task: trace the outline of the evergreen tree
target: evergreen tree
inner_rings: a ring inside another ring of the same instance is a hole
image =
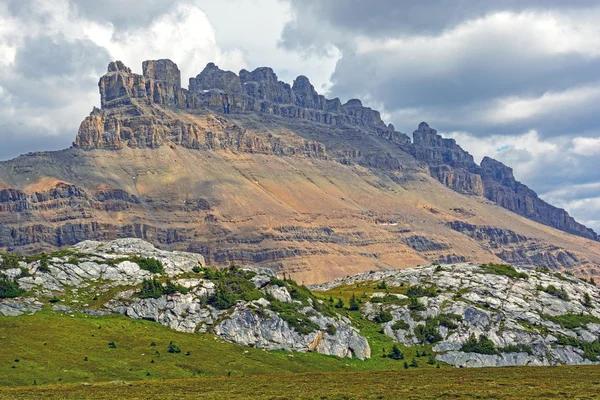
[[[360,300],[353,294],[350,300],[349,305],[349,310],[354,311],[358,311],[360,308]]]
[[[400,360],[404,359],[404,355],[400,349],[397,344],[394,344],[391,351],[387,356],[389,358],[396,360]]]

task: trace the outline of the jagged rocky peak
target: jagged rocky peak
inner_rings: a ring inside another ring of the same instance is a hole
[[[437,134],[437,130],[433,129],[425,122],[421,122],[418,126],[418,129],[413,132],[414,145],[417,145],[429,147],[443,147],[443,138]]]
[[[359,107],[363,107],[361,100],[357,99],[350,99],[344,104],[343,105],[344,108]]]
[[[161,59],[159,60],[148,60],[143,62],[142,66],[143,72],[143,76],[148,79],[152,79],[156,81],[168,83],[181,88],[181,74],[177,65],[172,61],[168,59]]]
[[[131,73],[131,69],[129,67],[125,66],[123,62],[119,60],[117,60],[109,63],[107,70],[108,73],[115,72],[121,72],[129,74]]]
[[[481,166],[486,174],[493,176],[495,180],[505,183],[513,183],[515,180],[513,173],[513,169],[507,166],[501,162],[491,158],[486,155],[481,162]]]
[[[306,76],[300,75],[294,80],[293,84],[292,89],[296,95],[298,104],[303,107],[321,110],[325,110],[326,101],[324,96],[318,94],[309,80]]]
[[[254,99],[270,101],[280,104],[288,104],[297,105],[296,96],[289,84],[278,80],[277,76],[271,68],[267,67],[259,67],[251,72],[244,69],[240,70],[240,78],[244,87],[245,92],[250,98]]]
[[[240,79],[234,72],[222,70],[216,65],[210,61],[206,66],[201,73],[194,78],[189,78],[189,90],[193,93],[201,93],[201,92],[213,89],[217,89],[233,93],[242,93],[243,91]]]

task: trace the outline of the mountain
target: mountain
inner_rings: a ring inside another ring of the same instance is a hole
[[[109,63],[107,74],[100,78],[101,109],[95,108],[81,124],[72,148],[56,152],[31,153],[0,164],[0,250],[28,253],[71,245],[86,239],[103,240],[130,237],[143,238],[166,250],[183,250],[201,253],[211,265],[256,264],[287,272],[300,281],[319,282],[372,269],[400,268],[433,262],[502,262],[570,270],[585,278],[600,273],[600,244],[596,233],[575,221],[567,212],[545,203],[530,188],[516,181],[510,168],[488,157],[479,164],[452,139],[445,139],[423,122],[411,138],[383,122],[379,114],[354,98],[345,103],[319,95],[306,77],[300,75],[291,86],[279,80],[270,67],[236,73],[222,70],[211,63],[183,89],[179,69],[171,60],[144,61],[142,75],[136,74],[119,61]]]

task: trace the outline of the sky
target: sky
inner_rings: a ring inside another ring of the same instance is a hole
[[[180,66],[184,88],[188,78],[197,75],[209,61],[234,72],[264,66],[272,67],[281,80],[291,83],[297,75],[307,75],[317,90],[329,97],[363,99],[363,104],[380,110],[385,121],[410,135],[423,120],[446,137],[452,137],[479,161],[486,154],[514,168],[516,178],[531,187],[545,200],[570,212],[577,220],[600,232],[600,26],[600,1],[529,0],[475,1],[465,0],[209,0],[1,0],[0,11],[0,161],[33,151],[67,148],[74,139],[80,122],[99,102],[97,82],[111,60],[119,59],[140,74],[142,60],[170,58]]]

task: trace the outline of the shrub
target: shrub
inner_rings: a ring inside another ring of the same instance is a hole
[[[399,320],[397,321],[390,327],[394,330],[407,330],[410,328],[409,324],[402,320]]]
[[[117,347],[114,341],[112,341],[108,343],[108,347],[111,348],[117,348]]]
[[[412,297],[435,297],[437,296],[437,292],[435,287],[429,286],[431,287],[425,287],[417,285],[418,286],[411,286],[407,291],[407,296]]]
[[[558,289],[554,286],[552,285],[548,285],[545,289],[543,286],[539,285],[537,288],[538,290],[543,291],[560,299],[566,301],[570,300],[569,299],[568,293],[566,292],[564,288]]]
[[[376,286],[376,289],[387,289],[387,283],[384,281],[379,282]]]
[[[202,271],[202,267],[198,266],[194,266],[192,269],[192,272],[197,273],[201,273]]]
[[[42,254],[40,259],[37,271],[43,273],[50,273],[51,271],[49,267],[48,257],[46,254]]]
[[[49,301],[49,302],[55,304],[53,303],[57,303],[61,301],[61,299],[56,296],[53,296]]]
[[[409,364],[405,361],[403,365],[404,368],[407,369],[409,368]]]
[[[357,311],[361,309],[360,308],[361,303],[359,299],[353,294],[349,302],[349,310],[353,311]]]
[[[189,289],[179,284],[174,284],[171,280],[167,280],[166,283],[165,287],[163,289],[163,293],[167,295],[171,295],[177,292],[184,294],[187,294],[189,291]]]
[[[415,368],[419,367],[419,364],[417,360],[415,359],[417,358],[413,358],[410,364],[409,365],[410,367],[414,367]]]
[[[480,267],[484,269],[484,273],[489,274],[501,275],[506,276],[510,278],[517,279],[527,279],[528,275],[522,272],[518,272],[513,266],[504,264],[482,264]]]
[[[138,297],[143,298],[153,298],[155,299],[161,297],[164,293],[164,289],[161,283],[155,279],[151,279],[149,280],[143,280],[141,289],[138,293]]]
[[[442,340],[442,336],[440,334],[437,329],[438,323],[433,319],[427,319],[425,325],[417,325],[414,330],[415,336],[422,344],[431,344],[436,343]]]
[[[588,359],[591,361],[599,361],[600,353],[600,341],[598,340],[591,342],[583,342],[578,339],[561,335],[557,335],[557,344],[563,345],[567,345],[578,348],[583,351],[583,357]]]
[[[502,353],[515,353],[524,352],[530,355],[533,355],[533,351],[531,347],[531,346],[524,344],[520,344],[518,345],[508,345],[504,347],[497,349]]]
[[[392,294],[386,294],[386,295],[378,297],[371,297],[370,302],[374,303],[391,304],[404,305],[408,302],[404,299],[401,299],[396,296]]]
[[[0,269],[3,270],[18,268],[19,268],[19,262],[18,264],[19,259],[18,257],[11,255],[3,255],[2,257],[2,261],[0,264]]]
[[[454,314],[439,314],[438,316],[434,318],[439,325],[447,328],[451,330],[453,329],[457,329],[458,325],[457,321],[461,321],[462,319],[460,315]]]
[[[231,291],[227,290],[223,284],[219,284],[216,288],[215,292],[208,297],[207,303],[218,309],[223,310],[227,309],[231,307],[235,304],[237,300],[235,295]]]
[[[498,350],[496,348],[494,344],[488,337],[483,334],[480,335],[478,340],[473,333],[466,342],[461,347],[460,351],[467,352],[483,354],[498,354]]]
[[[403,360],[405,356],[398,346],[397,344],[394,344],[391,351],[387,355],[387,357],[396,360]]]
[[[559,325],[563,328],[569,329],[582,328],[587,328],[587,324],[590,323],[600,324],[600,318],[591,315],[577,314],[564,314],[555,316],[543,315],[544,318],[555,323]]]
[[[337,330],[337,329],[333,324],[329,324],[328,323],[326,332],[330,335],[332,336],[336,334]]]
[[[427,362],[428,365],[432,365],[436,364],[436,360],[433,354],[431,354],[428,359]]]
[[[419,301],[417,297],[410,297],[409,300],[410,301],[408,307],[411,311],[423,311],[425,310],[425,306]]]
[[[292,299],[295,300],[302,302],[303,304],[308,305],[308,300],[311,296],[311,293],[309,289],[305,286],[304,285],[300,286],[296,285],[294,281],[290,286],[288,290]]]
[[[135,255],[129,257],[129,260],[137,264],[142,269],[148,271],[152,273],[164,273],[164,268],[162,262],[157,259],[153,258],[148,258]]]
[[[168,352],[171,353],[181,353],[181,351],[180,347],[175,344],[171,341],[168,346]]]
[[[593,307],[593,303],[590,295],[586,292],[583,297],[582,305],[583,305],[588,308],[592,308]]]
[[[249,301],[256,300],[264,296],[249,279],[253,276],[253,272],[241,270],[235,266],[232,266],[222,271],[209,268],[204,269],[205,278],[215,282],[216,286],[216,291],[207,299],[207,303],[219,309],[226,309],[231,307],[239,300]],[[299,295],[300,291],[297,290],[294,294],[290,293],[294,299],[300,297],[305,293]]]
[[[286,285],[284,280],[279,279],[276,277],[271,277],[270,280],[271,285],[282,287],[285,287]]]
[[[379,323],[383,323],[388,322],[393,320],[393,316],[392,315],[389,311],[381,310],[380,311],[375,317],[375,322]]]
[[[0,299],[5,298],[14,298],[20,296],[25,293],[25,290],[21,289],[16,282],[9,281],[8,279],[0,279]]]

